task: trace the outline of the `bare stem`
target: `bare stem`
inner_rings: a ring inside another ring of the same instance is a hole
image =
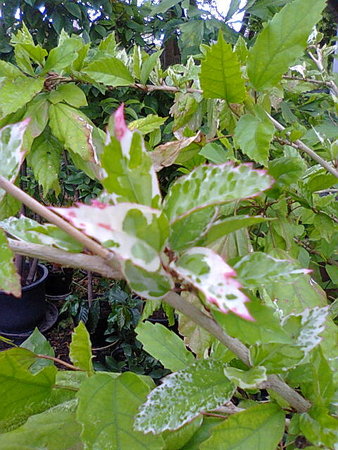
[[[123,277],[121,271],[108,265],[106,260],[99,256],[93,255],[88,255],[80,253],[71,253],[55,248],[48,246],[9,239],[9,246],[14,253],[39,259],[45,261],[57,263],[65,267],[69,267],[86,270],[96,273],[108,278],[115,279],[122,279]]]
[[[8,193],[23,203],[33,211],[60,228],[71,236],[83,245],[89,250],[95,254],[100,256],[108,262],[106,263],[116,268],[116,260],[113,253],[106,249],[77,229],[46,207],[24,192],[19,188],[2,176],[0,176],[0,187]]]

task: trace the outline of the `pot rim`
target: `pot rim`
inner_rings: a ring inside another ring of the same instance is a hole
[[[35,281],[29,285],[25,286],[22,287],[22,291],[26,292],[32,289],[45,281],[48,275],[48,270],[46,266],[42,264],[38,263],[38,268],[42,270],[42,275]]]

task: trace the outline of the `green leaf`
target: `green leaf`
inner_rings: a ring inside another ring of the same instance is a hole
[[[159,4],[154,6],[151,11],[151,15],[154,15],[163,13],[174,6],[180,2],[180,0],[162,0]]]
[[[5,116],[18,110],[31,100],[36,94],[42,90],[44,82],[43,78],[37,78],[37,79],[25,77],[18,77],[18,78],[7,80],[2,83],[1,86],[0,108],[2,115]]]
[[[28,165],[33,169],[34,176],[43,189],[44,197],[48,194],[49,190],[52,189],[58,193],[60,190],[58,176],[60,171],[61,163],[62,148],[59,141],[46,130],[34,140],[31,150],[28,155],[27,158]]]
[[[162,435],[165,441],[165,450],[173,450],[182,449],[190,440],[199,429],[201,427],[203,420],[203,416],[198,416],[193,420],[182,427],[175,431],[165,431]]]
[[[319,345],[311,353],[309,362],[301,365],[297,367],[288,374],[287,381],[288,384],[296,388],[301,387],[301,391],[306,398],[315,406],[322,407],[327,407],[329,406],[335,391],[335,383],[333,373]]]
[[[337,419],[331,416],[322,410],[314,408],[309,413],[305,413],[300,415],[299,419],[299,423],[301,431],[310,442],[316,445],[323,446],[327,448],[333,448],[336,446],[338,438],[337,425]]]
[[[5,61],[1,60],[0,63],[0,78],[6,78],[12,80],[16,79],[20,77],[24,77],[24,75],[15,65]]]
[[[235,387],[224,375],[224,364],[210,359],[208,360],[199,360],[188,368],[172,374],[164,378],[162,384],[154,389],[149,395],[147,401],[141,408],[135,420],[135,428],[146,433],[151,432],[156,434],[166,430],[175,430],[198,416],[200,412],[214,409],[228,401],[232,397]]]
[[[53,133],[58,140],[64,144],[65,148],[81,156],[82,159],[86,161],[97,161],[96,150],[93,141],[93,131],[94,127],[88,118],[84,114],[70,106],[60,103],[50,106],[49,113],[50,120],[49,124]]]
[[[297,183],[304,173],[306,168],[306,164],[301,157],[284,157],[275,159],[269,162],[269,174],[273,177],[277,184],[277,186],[289,186],[292,184]]]
[[[267,379],[266,368],[258,366],[258,367],[251,368],[247,371],[239,369],[229,366],[224,369],[224,373],[227,378],[239,387],[243,389],[249,389],[258,388],[261,383]]]
[[[207,50],[205,59],[201,63],[200,81],[204,98],[221,98],[226,100],[231,103],[240,103],[244,100],[246,93],[244,80],[241,74],[239,62],[236,55],[232,50],[231,45],[225,42],[222,32],[220,30],[217,42],[209,48]]]
[[[224,219],[220,219],[213,223],[208,230],[205,236],[201,241],[203,245],[207,246],[224,236],[237,230],[261,223],[270,219],[258,216],[237,215],[237,216],[228,217]]]
[[[241,117],[237,124],[235,131],[235,138],[244,154],[248,155],[251,159],[267,167],[270,143],[274,135],[275,129],[273,125],[265,114],[262,109],[260,115],[247,114]]]
[[[238,289],[242,286],[233,278],[236,274],[232,268],[226,264],[222,257],[217,254],[211,249],[202,247],[193,247],[181,255],[178,260],[170,264],[170,268],[183,280],[199,290],[210,304],[215,306],[224,313],[232,312],[248,320],[253,320],[245,304],[249,299]]]
[[[251,289],[265,286],[269,286],[274,283],[291,283],[301,276],[310,272],[308,269],[300,269],[298,263],[291,261],[277,259],[263,252],[252,252],[244,257],[234,265],[234,269],[236,270],[238,277],[245,287]]]
[[[101,159],[102,165],[108,176],[101,181],[108,193],[113,194],[114,200],[118,202],[133,202],[154,207],[158,207],[161,200],[161,196],[155,171],[153,167],[150,155],[146,152],[142,135],[138,131],[131,132],[126,125],[124,119],[122,105],[112,117],[108,127],[108,143],[105,147]]]
[[[49,366],[44,368],[38,373],[33,374],[28,368],[37,360],[33,352],[22,348],[14,348],[0,353],[0,393],[1,397],[0,424],[0,429],[6,429],[8,423],[14,421],[18,423],[32,413],[37,405],[46,401],[51,394],[55,381],[55,377],[57,370],[54,366]]]
[[[145,58],[142,62],[140,74],[140,80],[142,84],[146,84],[148,80],[150,74],[158,62],[163,51],[164,50],[160,50],[156,52],[155,52],[150,55],[146,54]]]
[[[17,239],[33,243],[54,246],[67,251],[76,252],[81,252],[84,247],[66,233],[53,224],[42,224],[26,217],[22,216],[19,218],[11,217],[0,222],[0,226],[9,234]]]
[[[2,263],[0,267],[0,289],[6,293],[11,294],[17,297],[21,296],[21,283],[20,278],[16,271],[16,268],[13,261],[13,254],[8,245],[7,239],[5,234],[0,227],[0,259]]]
[[[174,283],[168,274],[161,268],[154,272],[135,265],[130,261],[126,261],[123,267],[123,272],[130,288],[140,296],[150,300],[157,300],[162,298],[174,287]]]
[[[143,345],[144,350],[148,352],[152,356],[160,361],[164,367],[174,372],[185,368],[195,361],[193,354],[187,350],[182,339],[178,337],[175,333],[171,331],[162,325],[158,324],[153,324],[149,322],[140,322],[135,331],[138,339]]]
[[[78,394],[79,404],[77,411],[77,420],[82,426],[82,439],[87,448],[106,448],[108,442],[110,448],[139,450],[143,449],[159,450],[165,447],[162,438],[151,435],[144,435],[133,430],[134,417],[139,407],[145,399],[149,391],[149,386],[135,374],[130,372],[119,375],[104,373],[97,373],[83,382]]]
[[[0,130],[0,175],[12,182],[14,182],[18,174],[26,152],[23,148],[23,137],[29,123],[28,119],[25,120],[16,124],[11,124],[6,126]],[[5,194],[4,190],[0,189],[0,200],[2,200]]]
[[[43,336],[36,327],[33,332],[19,347],[29,350],[34,353],[44,355],[55,357],[54,351],[47,339]],[[31,373],[36,373],[40,371],[44,367],[53,365],[53,361],[46,359],[38,358],[30,368]]]
[[[86,371],[89,373],[93,373],[92,354],[91,347],[91,343],[89,334],[83,322],[81,320],[78,326],[74,330],[72,334],[72,340],[70,344],[70,358],[74,365],[75,365],[81,369]]]
[[[212,436],[200,446],[201,450],[231,450],[229,449],[244,450],[252,449],[259,450],[275,450],[283,436],[285,425],[285,416],[282,410],[276,404],[263,404],[249,408],[242,412],[231,415],[228,419],[212,429]]]
[[[48,448],[48,450],[65,450],[81,448],[81,426],[76,422],[74,410],[77,405],[72,401],[62,404],[40,414],[31,416],[24,425],[12,431],[0,435],[0,450],[22,450]]]
[[[199,154],[207,159],[211,162],[215,164],[220,164],[224,163],[228,161],[227,153],[225,149],[222,145],[216,144],[218,143],[209,142],[209,143],[205,145],[199,153]]]
[[[223,419],[207,416],[203,416],[203,421],[201,427],[197,431],[181,450],[200,450],[200,444],[205,441],[210,437],[212,430],[218,424],[223,422]]]
[[[286,5],[278,14],[276,14],[273,18],[259,34],[255,43],[249,52],[247,69],[249,78],[254,88],[258,90],[267,89],[277,85],[283,75],[294,63],[302,54],[306,46],[308,37],[316,23],[320,20],[322,11],[325,6],[325,0],[296,0]]]
[[[2,220],[11,216],[15,216],[19,211],[21,207],[21,203],[16,199],[10,195],[9,194],[5,194],[0,201],[0,220]],[[0,193],[0,197],[1,199],[1,195]],[[1,189],[0,192],[1,194]]]
[[[27,108],[25,113],[23,119],[29,119],[29,123],[25,134],[24,145],[25,148],[30,149],[34,138],[38,137],[45,129],[47,125],[48,121],[49,102],[47,101],[48,95],[45,93],[40,93],[33,98],[27,105]]]
[[[82,89],[77,86],[73,83],[63,84],[59,85],[56,89],[51,92],[49,96],[49,100],[54,104],[64,101],[75,108],[79,108],[88,105],[87,102],[86,96]]]
[[[160,128],[161,124],[162,126],[167,119],[167,117],[163,118],[153,114],[151,114],[147,116],[147,117],[139,119],[133,121],[128,124],[128,128],[132,131],[136,129],[142,134],[144,135],[150,133],[155,130]]]
[[[86,66],[83,70],[83,72],[96,82],[115,87],[120,86],[127,86],[133,83],[134,79],[128,69],[121,60],[113,57],[106,57],[92,62]]]
[[[229,164],[217,165],[199,166],[188,175],[180,178],[170,187],[163,207],[171,224],[170,246],[174,251],[191,246],[196,242],[200,241],[217,219],[214,207],[223,204],[253,196],[270,187],[271,180],[264,171],[257,171],[246,165],[235,166]]]
[[[58,47],[53,48],[49,53],[43,71],[44,75],[49,72],[53,72],[60,73],[64,69],[73,63],[76,59],[78,55],[77,51],[84,45],[81,39],[67,37],[60,41]]]
[[[254,319],[254,321],[249,321],[241,318],[230,312],[227,315],[214,310],[213,314],[217,321],[225,330],[230,336],[240,339],[242,342],[253,345],[257,343],[273,342],[287,344],[291,344],[292,341],[286,332],[282,327],[278,316],[275,310],[259,302],[258,300],[252,299],[247,305],[250,314]]]

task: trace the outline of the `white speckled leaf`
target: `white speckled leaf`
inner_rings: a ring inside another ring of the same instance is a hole
[[[259,195],[263,191],[272,186],[272,178],[263,170],[254,170],[250,164],[242,164],[235,167],[231,162],[219,165],[203,165],[198,167],[187,175],[179,178],[170,188],[165,202],[165,210],[171,223],[173,223],[192,212],[206,207],[219,205]]]
[[[245,371],[234,367],[229,366],[224,369],[224,373],[227,378],[240,388],[245,389],[250,389],[257,388],[261,383],[267,379],[266,368],[262,366],[255,367]]]
[[[23,121],[15,124],[11,124],[6,126],[0,130],[0,175],[11,181],[15,180],[18,174],[26,152],[23,148],[23,137],[30,120],[26,119]],[[0,201],[4,196],[6,192],[0,188]]]
[[[289,283],[293,281],[303,274],[311,273],[311,270],[305,269],[300,269],[296,263],[292,261],[277,259],[263,252],[254,252],[245,256],[233,266],[238,276],[244,286],[248,288],[258,288],[278,282]]]
[[[186,176],[179,178],[170,188],[164,204],[164,210],[168,217],[171,227],[170,245],[173,250],[181,250],[197,244],[196,242],[205,236],[214,222],[218,220],[218,213],[217,206],[251,197],[256,196],[271,186],[272,180],[264,170],[254,170],[250,164],[243,164],[235,167],[231,162],[219,165],[199,166]]]
[[[249,300],[240,290],[241,284],[234,278],[236,274],[234,270],[226,264],[222,257],[209,248],[199,247],[195,247],[185,252],[176,262],[171,263],[171,267],[178,275],[181,278],[192,285],[205,295],[206,299],[210,304],[214,305],[221,311],[225,313],[230,311],[248,320],[254,320],[244,304]]]
[[[200,360],[183,370],[179,371],[165,377],[162,384],[151,391],[145,404],[143,404],[135,420],[135,429],[146,433],[151,432],[156,434],[166,430],[175,430],[196,417],[200,412],[215,409],[230,400],[236,387],[225,377],[224,372],[225,365],[218,361],[208,359],[206,360]]]

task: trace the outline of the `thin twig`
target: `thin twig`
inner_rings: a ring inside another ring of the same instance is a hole
[[[54,362],[64,366],[72,370],[77,371],[85,371],[73,365],[62,360],[58,358],[47,355],[36,354],[36,357],[43,359],[50,360]]]
[[[309,83],[321,85],[325,85],[328,87],[330,86],[329,82],[328,82],[324,80],[318,80],[314,79],[306,78],[291,76],[284,75],[283,78],[284,79],[288,80],[301,81]]]
[[[289,141],[290,142],[286,141],[287,144],[305,152],[307,154],[314,160],[317,162],[329,172],[333,175],[338,178],[338,171],[333,168],[328,162],[323,159],[315,152],[309,147],[301,141],[297,140],[293,142]],[[271,122],[273,123],[277,130],[281,131],[285,131],[285,127],[270,115],[271,114],[266,113]]]

